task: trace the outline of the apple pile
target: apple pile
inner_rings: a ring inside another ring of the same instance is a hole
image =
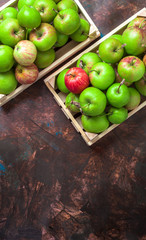
[[[97,51],[84,53],[78,60],[75,66],[73,66],[60,72],[56,79],[56,87],[62,92],[66,94],[65,105],[73,114],[80,113],[81,115],[81,121],[84,131],[95,133],[100,133],[104,131],[112,124],[119,124],[126,120],[128,116],[128,112],[134,109],[139,105],[141,101],[146,95],[146,80],[145,76],[146,57],[145,53],[146,47],[146,18],[138,17],[130,22],[122,34],[115,34],[103,41],[99,46]]]
[[[39,70],[48,67],[55,59],[55,53],[56,49],[63,46],[71,39],[78,42],[82,42],[88,38],[90,26],[86,20],[80,18],[78,6],[73,0],[18,0],[17,7],[7,7],[0,12],[0,94],[8,94],[15,90],[18,84],[30,84],[36,81],[38,77]]]

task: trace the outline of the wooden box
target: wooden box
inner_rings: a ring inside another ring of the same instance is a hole
[[[93,22],[79,1],[80,0],[74,0],[74,2],[78,5],[80,17],[85,19],[89,22],[90,26],[90,29],[89,36],[84,42],[78,43],[72,40],[68,41],[68,43],[62,47],[57,49],[56,52],[56,58],[54,62],[49,66],[46,68],[42,70],[40,70],[39,75],[37,80],[41,79],[44,76],[55,69],[57,67],[63,63],[64,61],[68,59],[79,51],[84,48],[91,43],[97,38],[100,36],[100,33],[98,29]],[[0,94],[0,106],[4,105],[6,103],[18,95],[30,86],[33,84],[27,84],[25,85],[21,85],[16,88],[15,91],[14,91],[8,95],[6,95]],[[11,0],[9,1],[1,7],[0,6],[0,11],[7,7],[12,6],[16,7],[18,0]]]
[[[90,52],[97,52],[99,44],[109,37],[114,34],[121,34],[124,30],[129,22],[136,18],[138,16],[145,16],[146,18],[146,8],[144,8],[138,12],[109,33],[105,36],[92,45],[82,52],[77,56],[62,67],[55,72],[50,76],[45,79],[45,83],[47,87],[53,95],[55,99],[68,119],[70,119],[71,122],[75,128],[81,135],[85,141],[89,146],[93,144],[112,130],[118,126],[118,124],[112,124],[108,129],[103,132],[99,134],[90,133],[85,131],[82,126],[81,121],[81,115],[77,114],[73,115],[70,111],[71,110],[67,109],[64,102],[67,94],[65,94],[61,92],[57,89],[55,84],[56,78],[61,71],[67,68],[70,68],[77,65],[76,64],[77,60],[85,53]],[[142,101],[138,107],[128,113],[128,118],[134,114],[146,105],[146,101],[142,100]]]

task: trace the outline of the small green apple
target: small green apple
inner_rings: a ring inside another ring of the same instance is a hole
[[[87,20],[84,19],[80,19],[80,27],[72,34],[70,36],[71,39],[77,42],[81,42],[85,41],[88,37],[90,28],[90,25]]]
[[[6,72],[10,70],[13,66],[14,64],[13,49],[10,47],[6,45],[0,45],[0,72]]]
[[[7,7],[1,11],[0,14],[0,18],[1,20],[5,20],[7,18],[15,18],[16,20],[18,12],[16,8],[12,7]]]
[[[2,73],[0,73],[0,94],[5,94],[5,95],[9,94],[15,90],[17,86],[17,82],[18,83],[15,77],[15,75],[13,71],[11,69],[10,71]]]
[[[24,5],[30,6],[34,6],[33,5],[35,1],[36,0],[19,0],[17,6],[19,11]]]
[[[78,60],[76,66],[82,68],[89,76],[89,73],[94,64],[99,63],[97,62],[101,62],[101,60],[97,54],[93,52],[86,52],[88,53],[84,53]]]
[[[93,66],[90,71],[89,74],[89,78],[92,86],[93,86],[100,89],[101,90],[105,90],[114,82],[115,78],[115,72],[112,66],[111,66],[107,63],[103,62],[99,62],[94,65]]]
[[[54,21],[53,21],[55,29],[60,32],[66,35],[70,35],[78,29],[80,25],[80,19],[79,15],[75,10],[71,9],[64,9],[66,10],[61,10],[54,19]]]
[[[123,56],[124,52],[124,48],[120,41],[114,38],[109,38],[105,40],[99,45],[99,55],[101,59],[105,62],[114,64],[115,63],[119,62],[119,61]]]
[[[109,122],[107,118],[105,113],[104,112],[100,115],[96,116],[87,116],[83,114],[81,117],[81,120],[84,130],[88,132],[96,133],[100,133],[106,130],[109,126]]]
[[[145,75],[141,78],[143,79],[138,80],[140,81],[135,82],[135,86],[137,90],[138,90],[141,95],[146,96],[146,79]]]
[[[79,95],[75,94],[71,92],[67,95],[65,102],[66,107],[71,111],[76,113],[79,112],[80,112],[80,110],[78,106],[79,100]]]
[[[106,104],[107,103],[105,94],[100,90],[94,87],[88,87],[82,91],[80,95],[79,100],[80,106],[84,114],[90,116],[96,116],[100,114],[105,110]]]
[[[127,86],[123,84],[123,82],[121,83],[113,83],[108,89],[106,93],[107,99],[110,104],[114,107],[120,108],[126,105],[128,102],[130,98],[130,94]]]
[[[37,56],[35,62],[36,66],[41,69],[45,68],[49,66],[54,62],[55,58],[55,50],[52,48],[46,51],[41,52],[43,51],[37,51]]]
[[[40,13],[41,17],[41,21],[47,23],[51,23],[57,14],[56,11],[57,11],[57,7],[56,3],[52,0],[36,0],[33,5],[37,10]]]
[[[126,120],[128,116],[128,110],[126,108],[122,107],[120,108],[110,107],[110,108],[107,115],[108,115],[108,119],[111,123],[116,124],[120,124]]]
[[[118,40],[123,44],[123,42],[122,35],[120,34],[114,34],[109,38],[114,38]]]
[[[140,103],[141,99],[140,93],[134,88],[133,87],[129,87],[128,89],[130,94],[130,98],[128,102],[125,106],[128,110],[132,110],[136,108]]]
[[[55,47],[62,47],[63,46],[68,42],[69,36],[61,33],[57,31],[56,30],[57,36],[57,41],[54,46]]]
[[[41,23],[41,18],[40,13],[34,8],[36,7],[24,5],[20,10],[18,13],[17,18],[19,22],[19,24],[23,27],[27,28],[27,29],[31,28],[32,29],[39,27]]]
[[[76,3],[72,0],[61,0],[57,5],[58,11],[59,11],[67,9],[72,9],[78,12],[78,7]]]
[[[65,75],[68,71],[70,69],[64,69],[64,70],[60,72],[56,80],[56,84],[58,88],[61,92],[68,93],[70,92],[66,86],[65,83]]]

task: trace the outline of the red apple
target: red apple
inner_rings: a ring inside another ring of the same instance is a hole
[[[69,69],[65,75],[65,84],[67,88],[68,88],[70,92],[77,94],[80,94],[84,89],[88,87],[90,83],[89,78],[87,74],[82,68],[74,67],[70,69]]]
[[[17,81],[21,84],[30,84],[34,83],[37,79],[39,72],[37,66],[34,64],[31,65],[26,67],[24,66],[22,66],[18,64],[15,69],[15,76]]]
[[[15,59],[20,65],[27,66],[31,65],[35,60],[37,55],[37,50],[35,46],[31,41],[27,40],[23,40],[19,42],[18,42],[14,49],[14,53],[13,54]]]

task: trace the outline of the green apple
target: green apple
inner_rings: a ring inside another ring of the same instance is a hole
[[[56,80],[56,83],[57,87],[61,92],[68,93],[70,92],[66,86],[65,83],[65,75],[69,69],[64,69],[64,70],[60,72]]]
[[[84,53],[78,60],[76,66],[82,68],[89,76],[89,73],[94,64],[99,63],[97,62],[101,62],[101,60],[97,54],[93,52],[87,52],[89,53]]]
[[[54,19],[54,21],[53,21],[55,29],[60,32],[66,35],[70,35],[78,29],[80,25],[80,19],[79,15],[75,10],[71,9],[66,9],[61,11],[60,11]]]
[[[55,28],[50,24],[46,23],[42,23],[39,27],[31,31],[29,35],[29,40],[33,42],[39,51],[46,51],[52,48],[55,43],[56,43],[57,39],[57,34]]]
[[[130,94],[130,98],[128,102],[125,106],[128,110],[132,110],[136,108],[140,103],[141,99],[140,93],[134,88],[133,87],[129,87],[128,89]]]
[[[15,77],[15,75],[13,71],[11,70],[9,71],[4,73],[0,73],[0,94],[5,94],[5,95],[9,94],[15,90],[17,86],[17,82],[18,83]]]
[[[13,49],[10,47],[6,45],[0,45],[0,72],[6,72],[10,70],[13,66],[14,64]]]
[[[56,3],[52,0],[36,0],[33,5],[37,10],[40,13],[41,17],[41,21],[47,23],[51,23],[57,14],[56,11],[57,11],[57,7]]]
[[[80,112],[80,108],[78,107],[79,99],[79,95],[75,94],[71,92],[67,95],[65,102],[66,107],[71,111],[76,113],[79,112]]]
[[[83,115],[81,116],[81,120],[84,130],[88,132],[96,133],[100,133],[106,130],[109,126],[109,122],[107,118],[105,113],[104,112],[100,115],[96,116],[89,116]]]
[[[70,36],[71,39],[77,42],[81,42],[85,41],[88,37],[89,35],[90,25],[87,20],[84,19],[80,19],[80,27],[72,34]]]
[[[18,12],[16,8],[12,7],[7,7],[1,11],[0,14],[0,18],[1,20],[5,20],[7,18],[17,18],[17,16]]]
[[[137,90],[138,90],[141,95],[146,96],[146,78],[144,74],[143,78],[136,82],[135,81],[135,86]]]
[[[128,116],[128,110],[126,108],[122,107],[120,108],[110,107],[110,108],[107,115],[108,115],[108,119],[111,123],[116,124],[120,124],[126,120]]]
[[[125,44],[125,48],[126,52],[130,55],[132,55],[136,56],[142,53],[146,50],[146,37],[145,30],[143,28],[131,26],[131,27],[125,29],[122,35],[123,43]]]
[[[35,1],[36,0],[19,0],[17,6],[19,11],[24,5],[30,6],[34,6],[33,5]]]
[[[57,5],[58,11],[59,11],[67,9],[72,9],[78,12],[78,7],[76,3],[72,0],[61,0]]]
[[[81,106],[82,111],[85,115],[92,116],[96,116],[100,114],[105,110],[106,104],[107,103],[105,94],[100,90],[94,87],[88,87],[82,91],[79,98],[80,108]]]
[[[39,27],[41,23],[41,18],[40,13],[34,8],[36,7],[24,5],[20,10],[18,13],[17,18],[19,22],[19,24],[23,27],[27,28],[27,29],[31,28],[32,29]]]
[[[126,105],[128,102],[130,98],[130,94],[127,86],[122,83],[113,83],[108,89],[106,93],[107,99],[109,103],[110,104],[114,107],[120,108]]]
[[[45,68],[49,66],[54,62],[55,58],[55,50],[52,48],[46,51],[41,52],[43,51],[37,51],[37,56],[35,62],[36,66],[41,69]]]
[[[89,71],[89,78],[92,86],[93,86],[101,90],[106,90],[112,83],[113,85],[113,83],[115,79],[115,72],[112,66],[111,66],[107,63],[103,62],[99,62],[92,66],[90,73]]]
[[[18,20],[13,18],[8,18],[4,20],[0,25],[0,39],[2,43],[11,47],[14,47],[17,43],[25,38],[25,29],[20,26]]]
[[[123,44],[123,42],[122,35],[120,34],[114,34],[109,38],[114,38],[118,40]]]
[[[57,36],[57,41],[54,46],[55,47],[62,47],[63,46],[68,42],[69,36],[61,33],[57,31],[56,30]]]
[[[118,67],[117,69],[118,73],[123,80],[124,78],[126,82],[135,82],[141,79],[143,76],[145,72],[145,66],[142,60],[139,58],[135,56],[129,56],[122,58],[120,62],[118,63]]]
[[[114,69],[115,71],[115,75],[116,77],[115,82],[120,83],[121,83],[122,79],[118,73],[117,69],[117,65]],[[124,81],[124,83],[126,86],[130,86],[132,83],[133,82],[128,82]]]
[[[111,63],[113,64],[118,62],[123,56],[124,52],[124,48],[121,42],[118,40],[114,38],[109,38],[105,40],[99,45],[99,55],[100,57],[104,62]]]
[[[131,21],[130,22],[127,27],[127,28],[132,27],[142,27],[142,28],[146,26],[145,23],[146,25],[145,21],[146,21],[144,17],[141,17],[139,16],[137,17]]]

